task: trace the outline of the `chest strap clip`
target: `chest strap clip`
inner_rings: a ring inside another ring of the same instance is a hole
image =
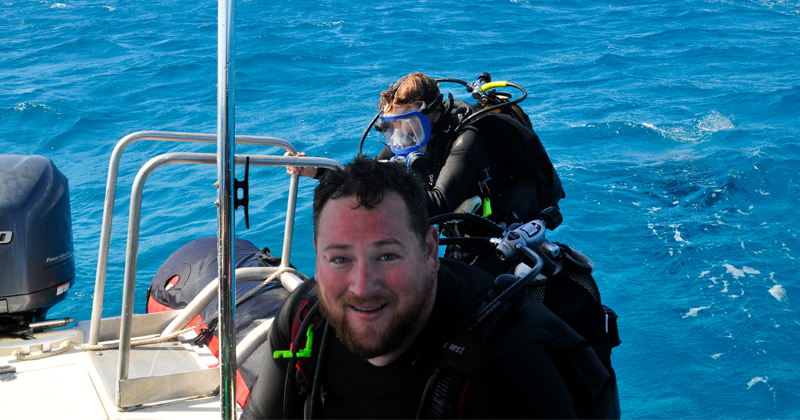
[[[306,346],[304,349],[297,351],[295,357],[293,350],[278,350],[274,351],[273,356],[274,359],[285,358],[290,358],[294,357],[301,358],[311,358],[312,354],[313,330],[314,324],[310,324],[306,333],[307,340],[306,341]]]

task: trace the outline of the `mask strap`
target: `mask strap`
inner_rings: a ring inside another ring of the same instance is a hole
[[[427,115],[431,112],[435,110],[435,105],[439,104],[442,100],[443,98],[443,94],[439,93],[436,98],[427,103],[422,102],[424,104],[420,107],[419,112],[423,113],[423,115]]]

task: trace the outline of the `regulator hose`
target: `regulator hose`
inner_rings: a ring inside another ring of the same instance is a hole
[[[488,219],[473,213],[446,213],[429,218],[429,224],[432,225],[447,221],[462,220],[472,223],[482,228],[486,229],[491,237],[501,237],[505,231],[504,228]]]

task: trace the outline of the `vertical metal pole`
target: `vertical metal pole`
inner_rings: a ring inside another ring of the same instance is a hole
[[[113,214],[116,185],[120,156],[126,145],[118,145],[114,149],[110,160],[103,214],[97,268],[92,311],[88,341],[88,344],[93,345],[98,344],[99,331],[99,327],[102,316],[104,293],[109,250],[110,237]]]
[[[296,203],[298,191],[298,185],[299,175],[291,175],[290,179],[289,194],[288,198],[286,222],[285,227],[284,240],[282,252],[281,267],[290,267],[290,258],[292,245],[293,231],[296,207]]]
[[[218,286],[219,330],[220,345],[219,349],[220,371],[220,412],[222,420],[236,419],[236,378],[235,329],[234,324],[235,308],[234,269],[233,265],[234,245],[233,241],[235,229],[234,222],[233,183],[235,144],[234,114],[235,56],[234,0],[218,0],[218,97],[217,152],[218,174],[218,240],[217,249],[219,282]]]

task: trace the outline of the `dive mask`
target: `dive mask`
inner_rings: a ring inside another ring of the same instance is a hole
[[[427,144],[431,137],[431,125],[428,117],[419,111],[412,111],[406,113],[388,116],[380,113],[381,122],[376,125],[376,128],[383,133],[386,138],[387,144],[391,150],[396,155],[405,155],[418,150]]]

